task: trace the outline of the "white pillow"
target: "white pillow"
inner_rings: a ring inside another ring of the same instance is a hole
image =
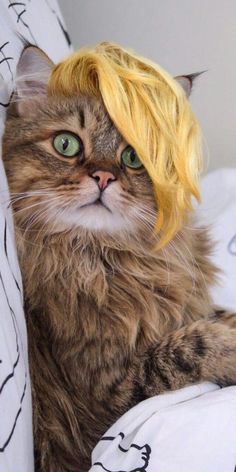
[[[92,466],[89,472],[225,472],[236,472],[236,449],[235,445],[236,431],[236,386],[222,389],[211,383],[202,383],[176,391],[153,397],[142,402],[127,412],[106,432],[94,449],[92,455]]]
[[[222,168],[210,173],[203,178],[201,186],[202,199],[202,203],[199,209],[198,214],[202,224],[210,225],[212,238],[216,242],[212,249],[212,258],[215,263],[222,271],[219,277],[219,284],[212,288],[212,295],[215,303],[232,309],[236,311],[236,168]]]
[[[8,207],[9,199],[6,180],[1,158],[1,137],[3,132],[6,108],[12,92],[16,67],[23,45],[16,32],[20,32],[28,41],[41,47],[56,62],[68,54],[70,47],[69,39],[65,29],[62,17],[55,0],[35,0],[31,2],[8,2],[4,0],[0,0],[0,100],[0,472],[34,472],[33,462],[32,415],[30,383],[28,367],[27,342],[25,321],[23,312],[22,285],[15,248],[11,211]]]

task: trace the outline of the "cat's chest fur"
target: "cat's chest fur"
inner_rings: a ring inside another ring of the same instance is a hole
[[[38,255],[36,264],[29,263],[32,258],[28,252],[27,256],[28,264],[24,252],[23,275],[26,297],[29,310],[38,312],[37,319],[43,319],[56,342],[63,344],[72,339],[77,341],[77,351],[81,353],[81,360],[89,357],[91,362],[95,350],[94,362],[101,363],[103,357],[107,357],[107,350],[112,351],[119,339],[119,348],[123,345],[132,350],[136,344],[138,333],[142,325],[154,323],[153,316],[157,317],[157,313],[151,315],[157,308],[157,295],[154,280],[148,280],[141,260],[128,254],[121,254],[117,251],[92,251],[87,247],[81,251],[70,248],[65,251],[61,248],[52,245],[43,249]]]
[[[48,342],[58,350],[58,358],[70,360],[80,364],[83,369],[102,369],[107,362],[120,361],[135,350],[143,349],[170,330],[178,327],[183,323],[193,320],[193,312],[196,319],[208,310],[206,301],[205,284],[198,271],[193,271],[190,278],[181,259],[170,253],[159,252],[157,257],[146,252],[125,250],[96,245],[90,240],[90,244],[67,238],[63,235],[39,245],[31,244],[26,245],[24,240],[18,237],[18,248],[20,257],[29,316],[43,334],[41,342]],[[191,263],[185,256],[185,264]],[[213,276],[209,265],[209,277]],[[194,311],[190,308],[194,304]],[[205,301],[203,306],[201,299]]]
[[[129,408],[142,399],[142,392],[136,391],[133,379],[141,356],[151,344],[164,337],[167,332],[201,317],[209,312],[210,303],[205,282],[210,283],[214,270],[209,264],[203,281],[200,271],[192,269],[191,278],[186,270],[186,265],[190,266],[192,256],[189,250],[185,256],[185,265],[176,250],[172,252],[160,252],[155,256],[144,250],[124,250],[89,244],[84,241],[80,244],[78,240],[66,239],[66,234],[39,244],[35,241],[27,241],[17,234],[18,249],[24,285],[29,345],[29,354],[33,392],[35,434],[41,437],[40,424],[46,425],[50,436],[57,420],[59,443],[65,428],[69,439],[68,447],[70,460],[75,463],[75,470],[88,470],[90,453],[100,436]],[[200,257],[195,249],[196,267],[207,263],[202,247]]]

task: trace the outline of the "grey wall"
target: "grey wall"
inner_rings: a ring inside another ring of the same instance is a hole
[[[64,17],[75,48],[87,45],[92,45],[103,40],[111,40],[132,48],[157,62],[174,75],[209,70],[198,80],[190,100],[203,128],[205,146],[205,158],[208,163],[208,169],[226,166],[236,166],[236,0],[231,0],[59,0]]]

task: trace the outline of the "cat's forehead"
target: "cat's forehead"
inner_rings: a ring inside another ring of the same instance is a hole
[[[110,150],[113,151],[119,147],[124,140],[109,116],[102,101],[93,97],[82,96],[77,96],[73,99],[65,99],[60,102],[61,109],[57,108],[59,112],[63,117],[64,122],[78,129],[78,134],[86,135],[90,141],[92,146],[97,152],[102,153],[106,150]]]

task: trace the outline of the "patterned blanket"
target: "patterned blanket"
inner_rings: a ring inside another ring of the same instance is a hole
[[[30,383],[28,367],[26,330],[23,309],[21,276],[19,269],[15,250],[14,237],[7,185],[1,159],[1,142],[0,145],[0,472],[33,472],[33,455],[32,422]],[[30,42],[44,49],[53,60],[57,61],[67,55],[70,48],[70,42],[56,0],[25,0],[18,2],[0,0],[0,139],[3,133],[5,112],[13,90],[15,70],[23,45],[17,33],[19,33]]]

